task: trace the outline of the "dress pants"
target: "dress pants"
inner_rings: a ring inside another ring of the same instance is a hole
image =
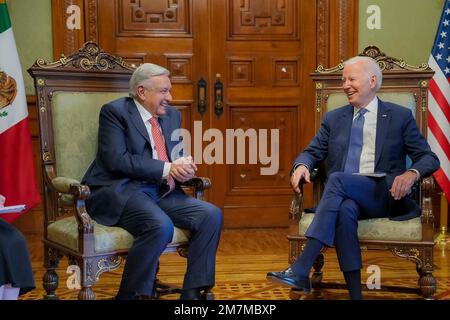
[[[362,219],[388,217],[388,207],[389,191],[385,178],[375,178],[341,172],[334,172],[329,177],[325,186],[324,192],[315,213],[314,219],[304,235],[310,238],[314,238],[329,246],[335,245],[341,270],[344,272],[358,270],[362,267],[360,247],[357,233],[358,221]]]
[[[176,189],[171,193],[163,198],[156,201],[146,194],[144,190],[134,192],[127,202],[117,226],[124,228],[134,236],[134,242],[128,253],[120,287],[120,291],[133,292],[138,295],[151,295],[157,270],[158,262],[160,256],[168,244],[171,242],[174,230],[174,225],[180,228],[189,229],[192,233],[187,260],[187,269],[184,279],[183,289],[214,286],[215,278],[215,259],[223,222],[223,218],[221,210],[212,204],[187,196],[183,191]]]

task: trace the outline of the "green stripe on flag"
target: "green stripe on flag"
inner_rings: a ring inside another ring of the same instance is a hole
[[[6,3],[0,3],[0,33],[1,33],[5,31],[10,28],[11,28],[11,23],[8,12]]]

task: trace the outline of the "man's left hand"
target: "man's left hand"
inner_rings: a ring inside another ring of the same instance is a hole
[[[402,174],[396,177],[395,177],[394,181],[390,190],[390,192],[392,196],[395,200],[399,200],[406,196],[412,186],[416,180],[417,176],[416,172],[411,171],[407,171]]]

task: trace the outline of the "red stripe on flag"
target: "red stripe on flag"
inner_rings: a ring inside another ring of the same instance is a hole
[[[443,150],[447,157],[447,161],[449,161],[450,159],[450,144],[447,138],[443,132],[442,131],[435,119],[432,113],[428,113],[428,125],[429,129],[430,129]],[[443,158],[439,160],[443,161]]]
[[[434,177],[444,193],[448,201],[450,201],[450,184],[449,177],[447,177],[444,171],[443,171],[441,167],[439,170],[434,173]]]
[[[25,204],[27,208],[25,212],[14,214],[3,214],[0,216],[9,222],[11,222],[40,202],[40,195],[37,186],[32,149],[31,137],[27,117],[1,134],[0,135],[0,145],[1,151],[0,164],[0,193],[6,197],[5,206]]]
[[[441,110],[447,119],[447,120],[450,124],[450,108],[448,102],[446,98],[442,93],[435,80],[431,79],[429,86],[429,89],[434,98],[439,106]]]

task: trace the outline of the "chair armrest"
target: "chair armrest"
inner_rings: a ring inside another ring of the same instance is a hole
[[[197,199],[202,200],[203,200],[204,196],[204,191],[208,189],[212,186],[210,179],[205,177],[193,177],[193,178],[185,182],[181,183],[181,186],[185,186],[188,187],[193,188],[194,195]]]
[[[303,177],[301,180],[300,178],[299,185],[300,193],[298,193],[294,192],[293,198],[291,202],[289,213],[289,220],[295,223],[299,221],[302,215],[303,209],[303,186],[308,183],[306,181]],[[311,183],[317,182],[320,177],[318,168],[316,168],[311,171],[310,172],[310,179]]]
[[[76,213],[75,217],[76,217],[78,224],[78,230],[85,234],[94,232],[94,224],[92,219],[87,212],[85,205],[85,201],[90,194],[90,190],[88,186],[81,184],[78,180],[70,178],[64,177],[54,177],[49,182],[49,184],[52,188],[55,191],[59,194],[59,198],[63,205],[73,205]]]
[[[421,208],[422,237],[423,240],[433,241],[434,235],[434,218],[432,200],[432,196],[434,191],[435,183],[434,176],[430,176],[419,180],[419,197],[420,201],[419,204]]]

